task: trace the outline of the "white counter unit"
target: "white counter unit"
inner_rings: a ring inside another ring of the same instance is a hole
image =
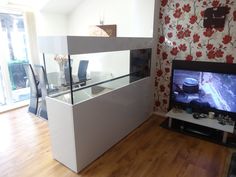
[[[51,135],[53,157],[60,162],[74,171],[78,172],[84,168],[136,128],[148,118],[152,111],[152,98],[153,96],[151,91],[152,83],[150,75],[150,67],[152,40],[151,38],[118,38],[88,37],[63,36],[61,37],[39,37],[41,52],[52,54],[64,54],[68,55],[115,51],[130,50],[130,62],[138,65],[133,67],[135,71],[144,65],[145,72],[135,72],[139,74],[133,75],[132,67],[130,67],[130,73],[106,81],[102,81],[97,84],[92,83],[90,88],[89,80],[83,88],[75,87],[70,84],[70,89],[61,93],[56,96],[46,98],[48,117],[50,135]],[[150,58],[147,60],[142,58]],[[74,61],[77,58],[73,57]]]
[[[140,38],[118,37],[93,37],[73,36],[42,36],[38,38],[39,42],[39,47],[41,52],[45,53],[66,54],[70,55],[79,54],[95,53],[100,52],[118,51],[125,50],[130,50],[148,48],[152,48],[152,44],[153,44],[152,38]]]

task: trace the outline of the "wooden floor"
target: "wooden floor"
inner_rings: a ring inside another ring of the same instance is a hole
[[[26,108],[24,108],[8,113],[0,114],[0,176],[19,177],[110,177],[222,177],[228,167],[227,163],[231,150],[225,147],[164,129],[158,126],[163,119],[155,116],[152,117],[140,127],[102,156],[79,174],[74,173],[56,161],[52,159],[50,144],[50,140],[47,121],[42,120],[27,113]]]

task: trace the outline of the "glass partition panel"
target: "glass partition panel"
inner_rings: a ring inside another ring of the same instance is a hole
[[[76,104],[98,96],[112,91],[119,88],[123,87],[129,84],[130,82],[130,76],[124,76],[124,77],[112,80],[101,82],[103,83],[99,84],[92,85],[82,88],[73,89],[73,96],[74,104]],[[54,95],[54,98],[65,102],[70,103],[70,92],[66,91],[68,92],[61,92],[60,94]]]
[[[69,60],[71,64],[72,66],[73,60],[69,59],[70,57],[69,55],[55,54],[43,54],[44,68],[45,68],[46,76],[46,82],[49,96],[57,95],[61,95],[65,94],[64,97],[57,97],[59,98],[63,98],[60,100],[70,103],[72,103],[72,97],[70,91],[71,90],[70,83],[70,78],[69,73],[70,75],[69,66]]]
[[[107,52],[97,53],[85,54],[75,55],[71,55],[72,60],[73,58],[72,72],[73,76],[78,76],[76,77],[80,80],[86,78],[87,78],[90,84],[91,84],[118,77],[122,76],[123,75],[129,74],[130,58],[130,52],[131,51],[128,50],[124,51]]]
[[[139,49],[137,50],[131,50],[108,52],[96,53],[73,55],[69,56],[63,55],[59,55],[45,54],[45,64],[47,75],[48,83],[48,87],[52,89],[56,90],[56,92],[49,93],[49,96],[55,97],[57,99],[64,101],[68,103],[75,104],[108,92],[113,90],[127,85],[130,83],[146,77],[150,76],[150,71],[151,49]],[[71,67],[70,69],[69,64]]]

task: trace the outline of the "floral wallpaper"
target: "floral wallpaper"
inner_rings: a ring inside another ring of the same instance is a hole
[[[171,70],[171,62],[175,59],[179,59],[189,61],[201,61],[224,62],[231,63],[236,62],[236,4],[235,0],[161,0],[161,6],[159,18],[160,24],[158,31],[159,34],[157,50],[156,76],[155,81],[155,104],[154,109],[158,112],[166,112],[168,108]],[[203,28],[204,10],[213,7],[218,7],[220,6],[226,6],[230,9],[227,15],[224,28],[217,29],[213,28]]]

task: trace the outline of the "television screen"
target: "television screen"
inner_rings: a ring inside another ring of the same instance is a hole
[[[234,74],[221,73],[205,71],[197,71],[185,69],[177,69],[173,68],[172,73],[172,77],[171,100],[172,104],[187,105],[197,105],[202,108],[209,110],[218,110],[226,112],[236,113],[236,75]]]

